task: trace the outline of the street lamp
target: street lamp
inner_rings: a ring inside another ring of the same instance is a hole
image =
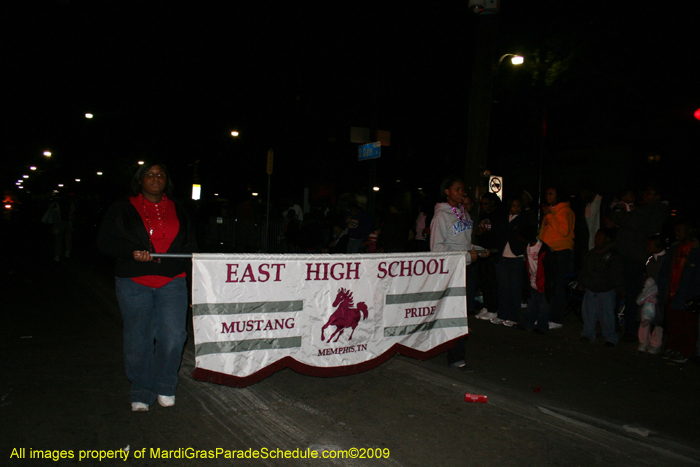
[[[502,62],[510,56],[512,65],[521,65],[524,61],[522,56],[510,53],[504,54],[494,63],[491,53],[492,47],[483,49],[479,49],[473,67],[468,116],[466,169],[465,180],[469,189],[475,189],[474,195],[480,196],[479,189],[482,183],[478,174],[486,169],[490,127],[491,123],[491,109],[493,102],[493,86]]]
[[[43,154],[45,157],[50,158],[52,155],[53,154],[49,151],[44,151]]]
[[[522,56],[514,54],[503,54],[505,55],[501,56],[498,62],[498,64],[499,68],[501,63],[506,57],[511,57],[511,63],[514,65],[520,65],[524,63],[524,59]]]

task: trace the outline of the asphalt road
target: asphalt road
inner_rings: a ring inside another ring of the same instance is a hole
[[[700,367],[690,362],[680,365],[635,352],[636,344],[622,344],[610,350],[600,342],[586,345],[579,342],[580,323],[574,315],[567,316],[564,328],[544,337],[471,319],[467,353],[473,374],[447,368],[445,354],[423,362],[398,355],[374,370],[348,377],[316,378],[285,370],[243,390],[189,379],[194,363],[192,341],[187,342],[175,408],[153,407],[149,413],[131,413],[121,349],[121,323],[108,263],[77,237],[74,257],[55,264],[49,251],[50,240],[39,224],[20,226],[3,224],[1,249],[0,408],[0,465],[121,465],[124,459],[78,459],[78,455],[126,455],[118,449],[129,448],[128,464],[147,466],[339,465],[343,466],[552,465],[569,466],[700,465]],[[276,449],[330,454],[354,448],[363,453],[381,454],[381,458],[307,459],[227,459],[225,452],[242,451],[244,455]],[[189,459],[176,456],[217,450],[223,451],[216,459]],[[487,404],[464,402],[464,393],[488,395]],[[60,450],[75,457],[57,460],[29,458],[33,455],[60,456]]]

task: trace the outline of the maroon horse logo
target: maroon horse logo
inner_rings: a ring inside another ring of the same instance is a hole
[[[322,328],[322,341],[325,341],[324,331],[329,326],[335,326],[336,329],[326,342],[330,342],[337,335],[335,341],[336,343],[346,328],[353,328],[348,340],[351,340],[355,329],[361,319],[366,319],[368,316],[368,308],[364,302],[358,302],[357,308],[353,308],[353,296],[351,291],[341,288],[336,297],[332,306],[337,307],[336,311],[332,314],[328,321]]]

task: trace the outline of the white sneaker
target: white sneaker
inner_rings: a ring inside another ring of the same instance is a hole
[[[170,407],[175,405],[175,396],[169,396],[159,395],[158,398],[158,403],[163,407]]]
[[[493,312],[488,312],[487,310],[487,312],[482,315],[483,316],[478,316],[479,319],[486,320],[490,321],[497,317],[497,313]]]
[[[475,317],[479,319],[484,319],[482,318],[485,314],[489,313],[488,312],[487,308],[482,308],[478,314]]]
[[[646,352],[652,355],[656,355],[660,353],[660,347],[658,347],[650,346]]]
[[[141,402],[132,402],[132,411],[135,412],[145,412],[149,411],[149,405]]]
[[[512,327],[518,326],[517,325],[518,323],[514,321],[508,320],[504,320],[502,324],[505,326],[513,328]]]
[[[550,321],[548,324],[549,324],[549,328],[550,330],[555,329],[559,329],[563,327],[563,325],[558,323],[555,323]]]
[[[506,321],[496,317],[493,318],[489,321],[494,324],[501,324],[505,322]]]
[[[646,352],[648,348],[648,344],[646,343],[639,343],[638,348],[637,346],[637,351],[642,352]]]

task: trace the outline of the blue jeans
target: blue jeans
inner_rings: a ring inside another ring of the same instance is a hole
[[[523,275],[525,274],[525,262],[522,257],[518,258],[501,257],[496,266],[498,281],[499,307],[498,312],[498,319],[520,322],[520,314],[522,294]]]
[[[187,335],[186,322],[188,300],[186,278],[177,278],[160,288],[152,288],[141,285],[128,278],[116,277],[116,293],[123,319],[124,358],[127,377],[132,384],[130,393],[132,402],[140,402],[151,405],[155,402],[158,395],[174,396],[178,383],[178,374],[183,350]]]
[[[549,330],[549,317],[551,310],[551,304],[547,302],[546,297],[544,292],[540,293],[535,289],[530,286],[530,299],[528,302],[528,306],[523,316],[522,324],[525,329],[530,330],[536,328],[546,334]]]
[[[596,321],[600,321],[601,330],[602,334],[606,341],[616,345],[618,341],[618,336],[615,330],[615,317],[616,293],[614,289],[606,292],[596,293],[589,290],[586,290],[583,300],[582,307],[582,316],[584,323],[584,327],[581,335],[591,341],[595,341],[596,337]]]

